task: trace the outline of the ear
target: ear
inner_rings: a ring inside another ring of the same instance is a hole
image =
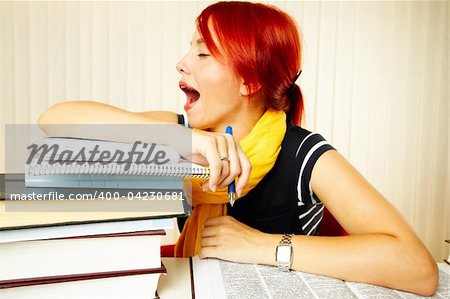
[[[246,84],[246,83],[243,78],[240,78],[240,92],[241,96],[250,96],[256,93],[261,89],[261,85],[259,83],[255,84]]]

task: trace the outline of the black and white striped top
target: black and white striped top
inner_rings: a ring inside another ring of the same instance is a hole
[[[324,205],[312,190],[311,185],[311,175],[315,164],[321,155],[327,151],[335,149],[319,134],[288,124],[287,130],[282,143],[282,148],[274,166],[255,188],[246,195],[236,201],[234,207],[228,206],[228,215],[232,216],[238,220],[252,227],[267,233],[290,233],[308,235],[314,235],[318,233],[323,214]],[[179,124],[187,125],[183,116],[179,115]]]
[[[302,232],[307,235],[315,235],[318,231],[318,227],[322,219],[324,207],[320,200],[312,190],[311,185],[311,174],[315,164],[319,157],[326,151],[332,149],[332,148],[321,135],[314,133],[309,133],[303,140],[299,146],[296,153],[296,159],[298,159],[302,162],[300,168],[298,180],[297,184],[298,204],[302,212],[299,216]]]
[[[289,233],[309,235],[317,235],[322,218],[324,206],[320,200],[312,190],[311,185],[311,175],[315,164],[321,155],[327,151],[333,149],[320,134],[310,132],[302,128],[289,125],[282,145],[282,149],[273,168],[263,179],[260,183],[245,196],[237,201],[234,207],[228,207],[228,214],[250,226],[269,233]]]

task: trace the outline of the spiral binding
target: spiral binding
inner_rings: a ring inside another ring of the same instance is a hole
[[[177,177],[196,178],[209,178],[209,169],[203,167],[195,164],[183,163],[185,164],[168,164],[162,165],[146,164],[133,164],[129,165],[129,169],[125,171],[125,164],[120,165],[116,163],[103,164],[97,163],[91,164],[84,163],[84,164],[69,165],[51,164],[31,164],[26,166],[26,172],[29,176],[52,175],[75,174],[90,174],[113,175],[142,175],[165,176]]]

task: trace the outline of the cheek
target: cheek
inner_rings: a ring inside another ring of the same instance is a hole
[[[217,114],[227,113],[235,109],[237,104],[238,100],[236,96],[236,90],[235,86],[222,81],[223,82],[211,82],[210,87],[205,94],[204,101],[205,107],[208,113]]]
[[[222,118],[238,109],[241,100],[239,90],[239,83],[232,70],[219,63],[211,63],[198,68],[196,74],[196,80],[201,91],[201,105],[203,112],[203,117],[209,119]]]
[[[201,89],[205,91],[205,96],[207,96],[208,101],[213,101],[218,103],[216,104],[221,104],[221,102],[225,102],[222,104],[230,104],[229,101],[235,98],[239,97],[239,86],[233,78],[229,74],[216,72],[207,77],[204,82],[204,88]]]

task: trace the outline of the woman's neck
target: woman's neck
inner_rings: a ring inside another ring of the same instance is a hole
[[[241,109],[238,113],[234,114],[233,117],[228,120],[227,119],[227,123],[220,124],[211,131],[224,133],[227,125],[232,126],[233,130],[233,136],[235,140],[239,141],[243,138],[249,134],[258,121],[266,111],[264,106],[255,107],[250,105],[245,108]]]

